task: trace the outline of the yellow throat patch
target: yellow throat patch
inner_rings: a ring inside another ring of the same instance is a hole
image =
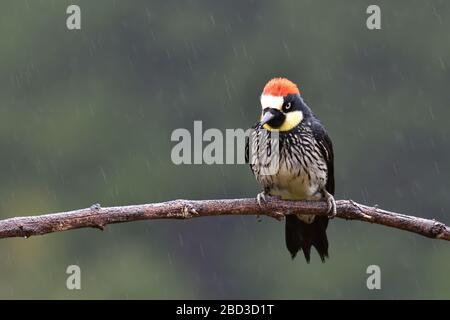
[[[278,128],[274,128],[267,124],[267,123],[263,125],[263,128],[270,131],[287,131],[291,130],[297,126],[299,124],[300,124],[303,119],[303,113],[300,111],[293,111],[286,113],[286,117],[285,120],[282,125]]]

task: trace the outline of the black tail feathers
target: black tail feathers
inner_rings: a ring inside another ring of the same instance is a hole
[[[294,215],[288,215],[286,218],[286,225],[285,230],[286,244],[288,249],[291,254],[292,258],[294,258],[299,250],[302,250],[306,260],[309,264],[311,246],[315,247],[322,261],[325,262],[325,260],[328,256],[328,242],[326,233],[326,229],[328,225],[328,217],[322,216],[315,216],[314,221],[310,224],[304,222]]]

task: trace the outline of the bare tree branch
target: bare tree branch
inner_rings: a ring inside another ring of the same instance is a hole
[[[177,200],[160,203],[102,208],[97,204],[85,209],[44,215],[12,218],[0,221],[0,238],[21,237],[26,237],[89,227],[97,228],[103,230],[106,225],[110,224],[142,220],[163,219],[184,219],[198,217],[232,215],[265,215],[281,220],[286,214],[317,215],[326,215],[326,206],[325,202],[309,201],[288,201],[270,197],[263,206],[259,206],[254,198],[214,200]],[[438,221],[405,215],[359,204],[351,200],[338,200],[337,205],[337,217],[345,219],[363,221],[387,226],[412,232],[431,238],[440,239],[450,241],[450,228]]]

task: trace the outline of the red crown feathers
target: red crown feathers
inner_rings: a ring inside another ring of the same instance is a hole
[[[285,78],[275,78],[271,80],[270,80],[265,86],[263,90],[263,95],[282,96],[282,97],[286,96],[290,94],[299,94],[300,92],[296,84],[289,80]]]

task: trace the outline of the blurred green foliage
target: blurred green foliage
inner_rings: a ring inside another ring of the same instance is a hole
[[[299,84],[304,97],[327,127],[335,145],[337,198],[348,198],[402,212],[450,222],[450,123],[450,2],[442,0],[376,1],[382,11],[382,31],[369,31],[366,27],[366,7],[374,1],[113,1],[4,0],[0,5],[0,218],[82,208],[98,202],[104,206],[163,201],[176,198],[218,198],[255,196],[259,189],[247,165],[172,165],[170,133],[178,127],[192,129],[194,120],[202,120],[204,128],[249,128],[258,118],[260,93],[267,79],[284,75]],[[81,230],[27,239],[0,240],[0,298],[289,298],[450,298],[450,246],[446,243],[384,227],[335,219],[329,226],[330,259],[323,265],[315,254],[308,266],[300,256],[292,262],[284,245],[284,225],[266,218],[260,224],[253,217],[227,217],[177,221],[140,222],[110,226],[104,232]],[[65,22],[67,5],[74,3],[81,5],[82,31],[68,31]],[[366,267],[374,263],[382,267],[382,290],[369,291],[366,287]],[[66,290],[66,267],[77,263],[82,269],[82,291]]]

